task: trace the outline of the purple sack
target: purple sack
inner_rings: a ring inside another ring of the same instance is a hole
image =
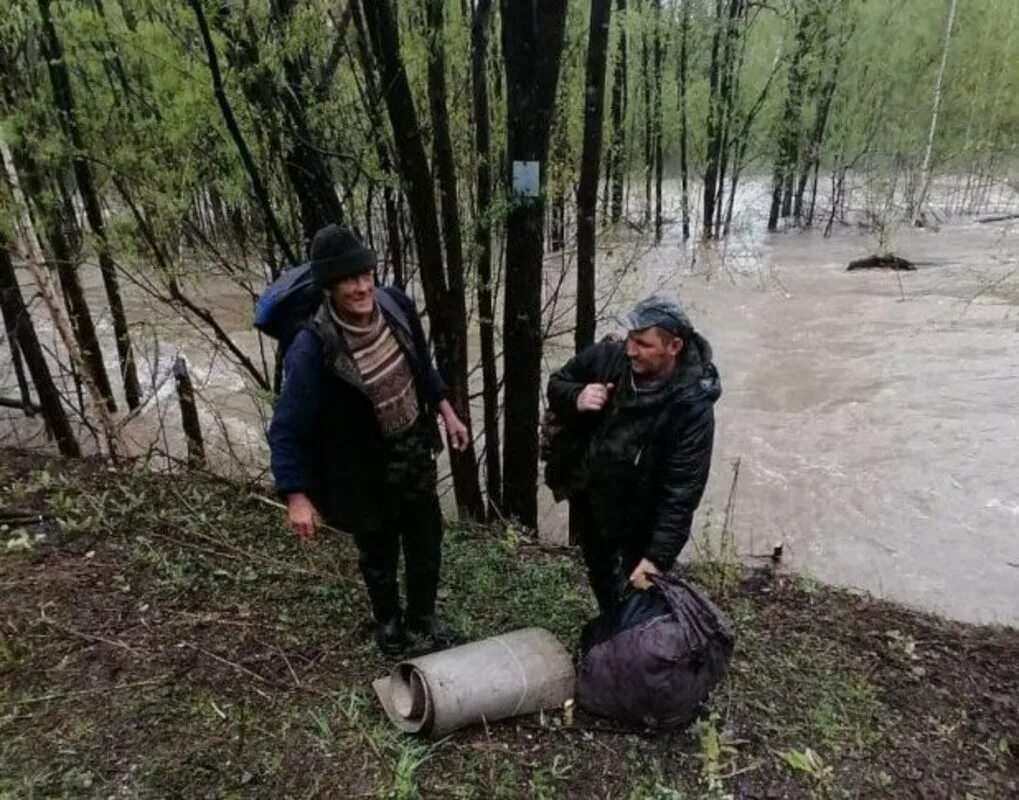
[[[728,618],[693,584],[667,576],[653,576],[651,589],[630,593],[614,607],[587,625],[582,636],[582,657],[579,668],[576,693],[579,704],[590,712],[630,724],[658,727],[673,727],[688,724],[724,675],[734,649],[735,635]]]

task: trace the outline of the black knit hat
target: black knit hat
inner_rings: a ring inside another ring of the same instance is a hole
[[[333,223],[322,228],[315,234],[310,247],[311,270],[315,282],[319,287],[327,288],[342,280],[373,269],[376,263],[376,256],[374,252],[363,245],[352,231]]]

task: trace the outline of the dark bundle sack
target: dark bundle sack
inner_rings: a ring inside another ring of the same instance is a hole
[[[300,328],[311,316],[322,302],[322,290],[314,284],[309,262],[286,269],[265,289],[256,301],[253,321],[254,327],[280,342],[283,353],[287,349]]]
[[[733,653],[735,636],[729,619],[695,585],[667,576],[652,576],[652,587],[645,591],[632,591],[611,609],[588,623],[582,634],[582,653],[577,682],[577,698],[581,706],[593,713],[635,725],[669,727],[685,725],[693,719],[698,709],[721,680]]]

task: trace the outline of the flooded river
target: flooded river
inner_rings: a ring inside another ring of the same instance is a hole
[[[731,527],[738,553],[747,558],[783,543],[787,563],[802,573],[964,620],[1019,625],[1019,222],[982,224],[970,219],[947,222],[938,231],[899,229],[891,241],[892,250],[920,264],[916,272],[844,271],[849,260],[875,252],[875,237],[852,227],[837,228],[832,238],[796,232],[767,236],[751,225],[726,246],[687,248],[672,225],[657,249],[640,238],[605,246],[599,262],[607,320],[599,333],[612,331],[611,317],[639,295],[661,287],[677,294],[689,308],[695,324],[713,344],[725,391],[719,404],[715,460],[708,492],[697,520],[695,539],[717,543],[737,459],[740,465]],[[147,371],[160,373],[179,349],[189,358],[200,391],[202,420],[216,464],[265,468],[264,405],[233,365],[187,326],[166,317],[158,305],[131,294],[129,313],[136,322]],[[138,451],[153,445],[182,454],[171,380],[126,432]],[[250,302],[233,287],[212,285],[202,290],[202,303],[216,309],[245,352],[258,357],[258,341],[249,328]],[[543,494],[540,525],[543,537],[563,538],[566,511]],[[36,429],[4,410],[5,442],[39,443]],[[567,356],[568,336],[549,347],[548,366],[554,368]],[[2,395],[15,396],[6,362],[0,368]],[[88,273],[92,293],[100,295],[95,274]],[[555,282],[556,265],[549,263],[549,284]],[[41,336],[52,342],[52,332],[40,324]],[[158,435],[160,415],[165,419],[166,436]],[[100,319],[101,331],[109,337],[108,320]],[[559,310],[569,311],[565,295]]]
[[[670,275],[668,254],[658,252],[643,277],[649,285],[661,279],[690,305],[695,322],[713,344],[725,389],[718,413],[716,457],[706,502],[716,537],[732,483],[732,464],[740,460],[733,526],[740,554],[765,553],[781,541],[795,568],[827,582],[864,588],[877,595],[971,621],[1019,624],[1019,229],[970,222],[945,225],[938,234],[914,230],[897,236],[895,251],[921,264],[916,273],[845,272],[847,261],[871,253],[874,243],[865,235],[846,232],[828,241],[797,234],[779,235],[726,266],[696,276]]]

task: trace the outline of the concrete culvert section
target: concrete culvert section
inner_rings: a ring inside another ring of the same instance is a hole
[[[373,686],[389,718],[403,731],[438,738],[462,727],[485,720],[492,721],[560,706],[574,695],[575,671],[569,653],[551,633],[541,628],[528,628],[398,663],[388,675],[375,681]]]

